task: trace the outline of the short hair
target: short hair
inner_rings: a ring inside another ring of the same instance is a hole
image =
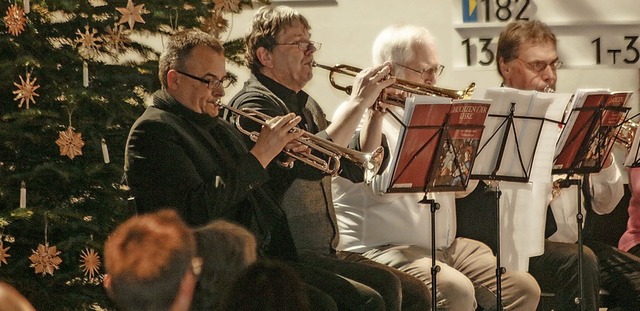
[[[425,44],[431,46],[436,43],[430,32],[425,28],[412,25],[397,24],[386,27],[379,33],[374,42],[372,49],[373,65],[379,65],[387,61],[404,64],[408,60],[414,57],[414,46],[421,44]],[[394,66],[396,75],[400,69],[398,66]]]
[[[170,69],[185,69],[185,63],[194,47],[199,46],[206,46],[211,48],[216,52],[224,55],[224,49],[221,43],[214,36],[197,29],[188,29],[177,32],[170,37],[166,46],[159,59],[159,69],[158,76],[163,88],[167,88],[167,74]]]
[[[245,38],[246,52],[246,59],[247,65],[253,73],[258,73],[263,66],[257,57],[257,50],[262,47],[269,51],[273,51],[276,45],[276,35],[280,33],[284,28],[294,25],[295,23],[299,23],[307,30],[311,29],[307,19],[302,15],[288,6],[278,6],[274,7],[268,6],[263,6],[254,14],[251,26],[248,33]]]
[[[186,273],[192,269],[192,261],[196,254],[195,239],[192,231],[174,210],[168,209],[152,213],[134,216],[118,226],[105,242],[105,269],[111,280],[109,290],[111,297],[117,305],[125,310],[167,310],[173,303]]]
[[[231,283],[243,272],[246,267],[256,261],[257,253],[257,244],[255,236],[248,230],[240,225],[224,220],[215,220],[204,227],[196,228],[195,233],[198,256],[202,258],[203,262],[202,272],[193,302],[194,308],[202,310],[213,310],[218,308],[222,297],[226,292]]]
[[[505,62],[511,61],[518,56],[520,46],[526,43],[533,43],[533,44],[549,42],[556,46],[557,40],[555,35],[548,25],[538,20],[517,20],[509,23],[500,34],[497,47],[496,60],[498,72],[502,75],[500,72],[500,62],[501,58]]]

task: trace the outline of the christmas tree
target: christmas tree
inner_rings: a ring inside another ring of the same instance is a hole
[[[157,75],[157,61],[163,40],[178,29],[200,28],[218,37],[228,30],[228,17],[254,5],[250,0],[186,0],[180,1],[148,0],[14,0],[0,3],[3,21],[0,25],[0,222],[0,280],[11,284],[30,300],[37,310],[64,310],[113,309],[103,289],[102,246],[107,236],[116,225],[134,213],[127,203],[126,185],[122,182],[124,147],[130,126],[142,112],[146,97],[159,87]],[[224,41],[228,61],[242,63],[242,40]]]

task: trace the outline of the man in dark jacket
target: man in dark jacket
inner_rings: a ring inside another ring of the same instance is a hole
[[[286,218],[278,203],[264,189],[264,183],[270,179],[265,167],[285,148],[301,153],[307,148],[294,141],[302,133],[290,130],[300,121],[300,117],[290,114],[269,120],[260,130],[260,137],[250,150],[245,146],[240,133],[227,122],[218,117],[220,99],[224,94],[224,87],[228,85],[223,48],[215,38],[201,31],[187,29],[172,36],[159,60],[159,77],[163,88],[153,95],[153,103],[133,125],[127,142],[125,168],[138,211],[145,213],[168,207],[175,209],[188,224],[193,227],[204,225],[215,219],[227,219],[243,225],[255,234],[258,244],[258,252],[261,257],[280,259],[297,268],[305,280],[326,279],[334,280],[335,289],[348,288],[345,281],[330,273],[298,265],[296,252]],[[336,304],[329,296],[310,286],[308,291],[315,310],[336,310]]]

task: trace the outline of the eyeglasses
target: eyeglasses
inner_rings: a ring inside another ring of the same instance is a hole
[[[555,71],[560,68],[562,67],[563,62],[556,60],[555,60],[550,63],[549,63],[542,61],[525,62],[517,57],[514,58],[525,64],[533,71],[537,73],[541,73],[543,71],[548,67],[546,66],[550,66],[553,71]]]
[[[423,79],[425,79],[431,76],[431,75],[435,75],[436,77],[441,75],[445,67],[444,65],[438,65],[434,67],[428,67],[421,70],[418,70],[399,63],[393,63],[395,64],[402,67],[420,74]]]
[[[209,90],[213,90],[213,89],[221,86],[225,88],[229,87],[232,81],[230,80],[228,76],[223,76],[222,78],[218,79],[209,80],[192,75],[178,70],[175,71],[179,73],[190,78],[206,84]]]
[[[319,51],[322,45],[322,44],[318,42],[312,41],[298,41],[300,42],[286,43],[276,43],[276,45],[284,45],[293,46],[293,45],[297,46],[300,51],[306,52],[313,49],[315,51]]]

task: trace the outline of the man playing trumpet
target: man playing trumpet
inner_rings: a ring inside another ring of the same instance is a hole
[[[363,114],[367,116],[368,121],[355,143],[360,145],[362,151],[368,152],[381,145],[379,136],[370,136],[372,132],[379,131],[380,114],[370,108],[382,90],[394,83],[394,79],[387,79],[390,67],[386,64],[363,70],[355,79],[352,93],[348,101],[339,106],[331,123],[326,120],[325,114],[320,107],[303,89],[311,79],[315,53],[321,45],[310,40],[310,26],[306,18],[290,8],[284,6],[274,7],[265,6],[257,11],[246,39],[248,65],[253,73],[242,89],[229,103],[236,108],[250,108],[271,116],[287,115],[290,111],[301,117],[299,126],[307,132],[342,146],[348,145]],[[271,179],[272,190],[284,208],[300,258],[303,263],[328,270],[348,279],[361,294],[362,299],[354,300],[344,292],[332,291],[332,283],[319,288],[332,293],[339,307],[396,310],[420,310],[428,308],[430,295],[427,287],[417,279],[384,265],[376,263],[356,254],[345,252],[335,252],[338,241],[337,225],[331,195],[331,177],[324,172],[297,161],[293,167],[281,164],[289,162],[286,157],[281,157],[267,166]],[[350,161],[343,161],[341,175],[362,181],[362,169]],[[260,126],[241,117],[242,127],[248,130],[257,130]],[[376,296],[384,298],[384,306],[376,305]]]
[[[438,308],[450,310],[475,310],[479,304],[484,310],[495,309],[496,299],[495,257],[488,246],[472,239],[456,237],[455,194],[451,192],[429,193],[429,198],[434,199],[441,205],[436,214],[436,245],[431,244],[430,212],[428,206],[419,204],[425,193],[384,193],[388,189],[383,189],[385,179],[391,178],[392,172],[389,167],[382,175],[376,177],[370,185],[355,183],[340,177],[334,178],[334,201],[341,233],[340,249],[361,253],[366,257],[404,271],[415,276],[436,291]],[[386,28],[379,34],[373,46],[373,64],[392,63],[393,73],[400,79],[426,85],[435,85],[444,67],[440,64],[434,40],[426,28],[409,25],[395,25]],[[539,289],[534,279],[525,272],[512,271],[503,277],[503,304],[506,310],[535,310],[539,299]],[[383,121],[382,132],[386,136],[390,150],[395,150],[401,124],[392,117],[391,113],[402,115],[402,109],[388,106],[389,111]],[[430,272],[432,266],[431,249],[436,246],[436,261],[441,270],[437,275],[434,289]]]

